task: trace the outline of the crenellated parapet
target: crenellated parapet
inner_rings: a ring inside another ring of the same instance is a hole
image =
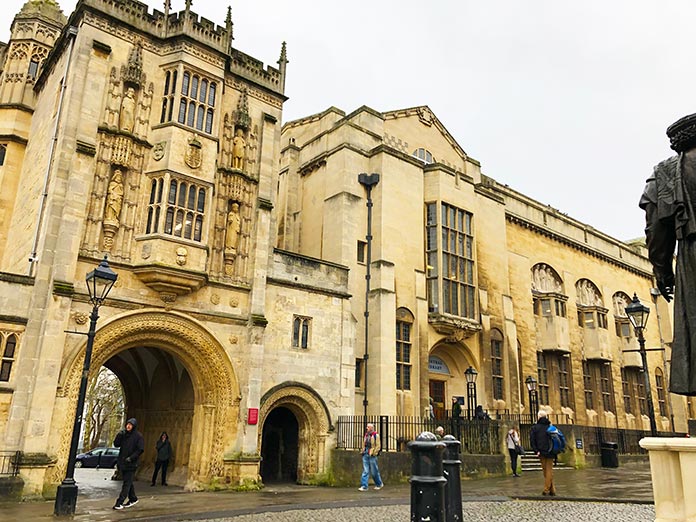
[[[271,66],[264,68],[264,63],[236,49],[230,49],[230,72],[250,81],[266,87],[275,92],[283,94],[284,89],[284,76],[281,71]]]
[[[177,13],[164,13],[155,9],[150,14],[148,5],[136,0],[82,0],[81,5],[94,8],[128,24],[146,33],[162,38],[181,36],[188,36],[200,43],[211,47],[227,55],[231,39],[231,32],[227,27],[217,26],[211,21],[199,16],[188,8]]]

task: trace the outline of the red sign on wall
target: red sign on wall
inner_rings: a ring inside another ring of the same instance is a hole
[[[249,408],[248,411],[248,424],[251,425],[256,425],[258,421],[258,408]]]

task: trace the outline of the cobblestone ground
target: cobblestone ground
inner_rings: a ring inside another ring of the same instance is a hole
[[[464,502],[464,519],[468,522],[517,521],[523,520],[527,522],[546,522],[551,518],[561,521],[586,522],[654,522],[655,513],[653,505],[552,501],[506,501],[502,502]],[[343,522],[408,521],[410,517],[410,508],[407,504],[375,507],[327,509],[321,510],[298,510],[247,515],[224,518],[211,519],[205,522]]]

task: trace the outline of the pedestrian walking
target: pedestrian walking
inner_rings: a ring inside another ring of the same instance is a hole
[[[120,431],[116,436],[114,442],[114,446],[120,448],[117,464],[122,475],[123,483],[120,493],[112,509],[119,510],[133,506],[138,503],[138,498],[135,492],[133,481],[139,458],[144,450],[144,440],[142,435],[137,429],[137,420],[134,418],[129,418],[126,423],[125,429]],[[127,497],[128,501],[124,503]]]
[[[373,424],[367,424],[361,452],[363,465],[363,471],[361,477],[361,484],[359,491],[368,491],[368,481],[371,474],[375,485],[373,489],[380,490],[383,486],[383,482],[380,475],[377,462],[377,457],[381,450],[381,443],[379,434],[376,432]]]
[[[543,495],[556,496],[556,490],[553,481],[553,468],[555,457],[550,451],[551,447],[551,441],[547,430],[550,424],[546,411],[542,410],[538,412],[538,422],[531,428],[530,441],[532,449],[539,458],[542,468],[544,479],[544,486]]]
[[[162,432],[156,444],[156,448],[157,452],[154,472],[152,477],[151,486],[155,486],[158,472],[161,468],[161,480],[162,486],[167,486],[166,476],[169,463],[172,456],[172,449],[167,432]]]
[[[521,476],[517,473],[518,465],[518,456],[524,453],[520,441],[520,436],[518,431],[514,425],[508,432],[506,440],[509,454],[511,461],[511,466],[513,477],[517,477]]]
[[[452,407],[451,411],[452,417],[452,426],[451,431],[455,438],[460,439],[461,425],[461,414],[462,410],[461,405],[457,397],[453,396],[452,399]]]
[[[435,430],[435,435],[438,441],[443,439],[442,438],[444,437],[445,433],[443,426],[437,426],[437,428]]]

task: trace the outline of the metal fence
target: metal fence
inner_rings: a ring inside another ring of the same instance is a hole
[[[640,447],[639,442],[642,438],[651,436],[650,431],[620,429],[612,428],[583,426],[581,434],[584,440],[584,445],[585,453],[591,455],[597,455],[601,454],[601,444],[605,442],[613,442],[618,444],[618,454],[647,454],[647,450]],[[687,437],[686,433],[680,432],[661,432],[657,433],[659,437]]]
[[[420,417],[393,416],[339,416],[337,420],[337,449],[361,450],[366,423],[374,424],[376,430],[380,435],[383,451],[406,451],[407,442],[414,440],[423,431],[433,432],[437,426],[442,425],[446,433],[451,434],[461,441],[462,453],[475,454],[496,454],[500,452],[500,426],[498,421],[492,420],[445,419],[447,418],[432,419]]]
[[[0,476],[15,476],[19,475],[19,470],[21,459],[21,451],[4,451],[0,453]]]

